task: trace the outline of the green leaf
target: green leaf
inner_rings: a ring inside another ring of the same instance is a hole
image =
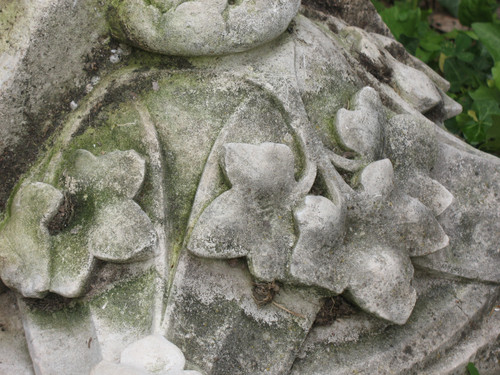
[[[441,50],[441,46],[444,41],[445,40],[443,36],[430,30],[421,37],[420,43],[420,47],[428,51],[439,51]]]
[[[441,5],[450,12],[450,14],[454,16],[456,18],[458,18],[458,12],[460,0],[438,0]]]
[[[494,82],[495,85],[498,90],[500,90],[500,61],[495,64],[495,66],[491,69]]]
[[[485,86],[480,86],[478,89],[469,93],[470,97],[475,101],[495,101],[499,103],[500,105],[500,91],[494,88],[492,88]]]
[[[458,51],[464,51],[471,47],[472,45],[472,40],[469,36],[464,33],[459,33],[456,38],[455,43],[457,52]]]
[[[498,156],[500,156],[500,116],[495,115],[492,117],[493,121],[492,126],[487,130],[486,135],[486,141],[481,148],[485,151],[489,152],[494,153]]]
[[[493,16],[496,3],[496,0],[461,0],[459,4],[458,11],[458,17],[461,24],[465,26],[469,26],[475,22],[487,22],[491,21]]]
[[[472,27],[481,42],[486,48],[493,58],[496,63],[500,62],[500,24],[492,23],[473,23]]]
[[[467,369],[470,375],[480,375],[477,369],[472,362],[469,362],[467,366]]]
[[[399,8],[395,6],[396,7],[389,8],[381,12],[382,18],[396,38],[399,39],[400,35],[404,34],[408,36],[416,36],[417,24],[419,20],[420,16],[419,12],[414,11],[410,9]]]
[[[444,63],[444,77],[451,83],[450,91],[455,93],[460,92],[463,87],[469,87],[474,88],[479,87],[479,83],[482,77],[480,73],[475,70],[467,64],[461,61],[455,57],[451,57],[446,59]]]
[[[461,52],[457,54],[457,58],[462,61],[469,63],[471,63],[474,61],[475,57],[475,56],[473,53],[469,52]]]
[[[406,50],[412,54],[413,55],[415,55],[419,44],[419,42],[418,38],[410,37],[404,34],[400,34],[399,41],[405,46]]]

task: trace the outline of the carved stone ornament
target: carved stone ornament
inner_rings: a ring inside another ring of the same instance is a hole
[[[184,375],[269,374],[279,375],[352,374],[465,374],[467,362],[475,362],[482,375],[500,372],[500,309],[500,160],[466,145],[443,129],[443,121],[458,114],[462,108],[445,94],[449,84],[402,48],[392,37],[368,0],[331,1],[299,0],[120,0],[44,0],[39,3],[0,0],[0,113],[0,170],[6,177],[0,183],[0,374]]]

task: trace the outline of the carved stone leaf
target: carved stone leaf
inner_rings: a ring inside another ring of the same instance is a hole
[[[421,186],[433,186],[436,196],[428,202],[436,207],[434,212],[418,200],[399,191],[393,191],[393,171],[392,164],[388,158],[369,164],[361,173],[360,180],[363,190],[369,197],[365,203],[369,209],[358,212],[359,221],[364,221],[368,223],[365,229],[374,230],[393,244],[395,248],[405,248],[410,256],[418,256],[432,253],[448,245],[449,239],[435,217],[436,212],[442,212],[451,202],[452,197],[443,186],[429,178]],[[416,186],[417,181],[423,182],[423,178],[410,182]]]
[[[372,163],[363,169],[360,176],[360,183],[362,186],[365,193],[371,196],[380,196],[387,197],[393,189],[393,185],[394,173],[391,161],[388,159],[384,159]]]
[[[326,198],[319,196],[307,196],[299,207],[294,212],[295,221],[298,227],[299,237],[293,251],[290,263],[290,273],[292,277],[303,284],[322,287],[339,294],[345,289],[346,280],[341,278],[338,269],[339,260],[336,251],[343,238],[343,218],[339,208]]]
[[[414,68],[394,60],[392,64],[393,74],[392,76],[393,84],[403,99],[412,105],[417,110],[423,114],[441,102],[441,97],[435,85],[426,74]]]
[[[273,143],[265,143],[258,145],[229,143],[225,145],[223,165],[227,177],[232,184],[232,188],[218,197],[204,210],[193,230],[188,246],[191,252],[201,257],[218,258],[231,258],[247,256],[250,270],[256,278],[268,281],[285,278],[286,265],[294,238],[293,224],[289,204],[290,197],[297,183],[293,175],[294,167],[293,154],[287,146]]]
[[[258,207],[248,204],[239,190],[230,190],[220,196],[203,212],[192,233],[188,248],[194,254],[202,257],[226,259],[247,256],[250,270],[256,278],[271,281],[275,279],[283,279],[290,249],[294,239],[291,215],[287,210],[275,210],[265,213]]]
[[[353,242],[349,247],[350,256],[346,266],[349,277],[348,295],[361,308],[383,319],[399,324],[404,324],[410,316],[416,301],[416,293],[411,284],[413,273],[413,267],[407,255],[402,251],[378,244],[369,236],[364,242]]]
[[[434,166],[437,156],[438,149],[436,135],[435,124],[428,120],[424,119],[419,119],[411,115],[397,115],[390,119],[385,129],[385,155],[392,161],[397,176],[401,175],[402,180],[410,177],[405,174],[409,171],[412,173],[417,170],[428,172]]]
[[[406,195],[393,195],[394,199],[390,200],[391,205],[386,208],[392,212],[392,221],[388,222],[386,231],[387,237],[393,241],[394,245],[399,247],[403,246],[411,257],[430,254],[447,246],[449,242],[449,239],[431,211],[418,200]]]
[[[354,110],[340,109],[337,113],[335,121],[335,128],[341,140],[346,147],[357,152],[371,160],[376,159],[381,148],[382,136],[382,126],[380,119],[383,108],[381,101],[377,92],[372,87],[365,87],[354,96],[353,101]]]
[[[406,180],[405,189],[408,193],[410,195],[414,197],[431,209],[433,213],[437,216],[444,212],[452,203],[454,198],[452,194],[441,184],[437,181],[420,173],[416,173],[413,177]]]
[[[1,275],[7,285],[27,297],[42,298],[50,291],[68,297],[76,297],[83,294],[95,264],[95,258],[113,262],[129,262],[144,259],[153,255],[156,243],[156,233],[148,216],[132,199],[138,192],[143,182],[145,173],[145,160],[134,151],[115,151],[97,158],[86,150],[77,150],[66,174],[66,184],[78,202],[68,203],[69,207],[61,207],[65,201],[63,193],[51,185],[39,182],[23,185],[13,200],[12,212],[0,234],[0,256],[3,260]],[[59,211],[71,217],[74,203],[79,207],[73,220],[78,223],[69,228],[51,236],[46,226]],[[87,192],[93,197],[88,199]]]
[[[82,241],[80,236],[69,233],[59,235],[53,239],[52,254],[52,271],[50,286],[50,291],[68,298],[78,297],[84,293],[96,261],[92,254],[88,250],[84,241]],[[86,232],[81,234],[86,236]]]
[[[215,258],[235,258],[245,256],[249,253],[250,249],[248,245],[251,243],[248,237],[252,229],[250,225],[252,221],[248,214],[246,207],[240,204],[240,195],[232,191],[228,191],[214,200],[210,206],[205,209],[197,223],[192,233],[188,248],[192,252],[200,257]]]
[[[37,182],[23,185],[16,194],[11,204],[11,216],[7,223],[0,231],[0,276],[6,285],[22,294],[23,296],[33,298],[40,298],[44,296],[49,288],[50,278],[50,237],[47,227],[48,222],[54,217],[63,199],[63,195],[60,191],[48,184]]]
[[[117,194],[133,199],[140,189],[144,180],[145,172],[145,161],[138,153],[133,150],[123,151],[114,151],[98,157],[96,157],[88,151],[80,149],[75,152],[73,163],[67,172],[67,184],[70,191],[79,191],[89,189],[97,191],[110,190]]]
[[[90,253],[97,258],[102,260],[121,263],[145,259],[153,255],[154,247],[156,240],[156,234],[149,218],[136,203],[131,200],[121,199],[107,204],[98,211],[91,229],[88,234],[88,248]]]
[[[229,143],[224,146],[225,154],[223,160],[225,172],[234,189],[240,191],[242,197],[247,201],[251,199],[256,201],[260,201],[265,206],[269,205],[273,206],[285,204],[290,196],[294,188],[297,184],[294,177],[294,157],[292,152],[288,146],[281,144],[265,142],[259,145],[255,145],[239,143]]]

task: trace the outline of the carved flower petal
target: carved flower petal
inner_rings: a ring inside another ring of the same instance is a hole
[[[385,153],[392,162],[396,171],[400,174],[415,170],[428,171],[433,167],[437,157],[438,147],[437,149],[436,125],[429,120],[417,118],[412,115],[404,114],[395,116],[389,121],[385,129]],[[409,178],[405,176],[402,178]]]
[[[340,138],[346,147],[357,152],[371,160],[376,159],[381,148],[382,138],[382,127],[380,122],[381,114],[383,107],[378,94],[372,87],[365,87],[354,96],[353,101],[354,110],[340,109],[337,113],[335,121],[335,128]]]
[[[170,374],[171,372],[182,371],[185,365],[185,358],[182,352],[179,348],[159,334],[148,336],[127,346],[121,353],[120,363],[144,370],[150,373]]]
[[[307,285],[323,287],[337,293],[341,293],[346,285],[339,279],[337,255],[335,251],[339,243],[343,239],[344,219],[339,208],[326,198],[319,196],[307,196],[301,205],[294,213],[295,220],[299,233],[299,238],[293,250],[290,266],[290,275],[299,282]]]
[[[385,232],[389,238],[392,238],[394,244],[400,246],[405,246],[410,256],[418,256],[430,254],[447,246],[449,242],[449,239],[431,211],[418,200],[406,195],[393,195],[388,207],[388,211],[393,213],[387,216],[392,217],[391,222],[387,223]]]
[[[289,147],[283,144],[271,143],[263,143],[259,145],[255,145],[239,143],[229,143],[224,145],[225,152],[224,154],[223,165],[227,176],[234,188],[244,190],[249,199],[260,201],[272,202],[282,202],[287,200],[297,183],[294,177],[294,159],[293,154]]]
[[[368,237],[366,241],[352,245],[351,257],[348,261],[348,267],[350,278],[347,295],[361,308],[381,318],[402,325],[408,320],[416,301],[416,293],[411,284],[413,273],[413,267],[408,257],[403,252],[373,243],[373,239]]]
[[[68,298],[73,298],[78,297],[84,294],[93,269],[96,261],[85,245],[85,241],[81,239],[87,233],[77,234],[65,233],[57,235],[53,238],[52,257],[52,277],[50,287],[50,291]]]
[[[67,175],[67,183],[70,191],[76,191],[88,189],[93,189],[99,191],[108,189],[129,198],[133,198],[140,189],[145,177],[145,160],[136,152],[132,150],[124,151],[114,151],[102,156],[96,157],[88,151],[84,150],[76,150],[74,157],[74,163],[68,168]]]
[[[126,199],[121,199],[107,204],[98,210],[91,229],[88,234],[88,249],[96,258],[107,261],[116,262],[125,262],[141,260],[152,256],[154,252],[157,238],[156,233],[149,218],[134,201]]]
[[[392,62],[393,75],[392,76],[393,84],[401,97],[409,103],[417,110],[423,114],[438,104],[442,102],[441,96],[438,91],[435,85],[426,74],[414,68],[404,64],[394,59]]]
[[[452,194],[442,185],[439,182],[417,172],[414,176],[406,181],[405,187],[408,194],[416,198],[434,212],[433,213],[437,216],[445,211],[448,206],[452,203],[454,198]]]
[[[383,71],[384,69],[388,69],[387,62],[375,40],[373,40],[371,35],[364,30],[360,28],[352,26],[347,26],[341,30],[340,34],[344,41],[350,48],[354,52],[360,55],[360,60],[365,61],[373,70]]]
[[[393,182],[394,174],[392,164],[389,159],[384,159],[372,163],[364,168],[360,176],[360,182],[363,187],[364,192],[371,196],[379,196],[384,197],[389,195],[393,188]]]
[[[6,224],[0,232],[0,275],[6,285],[22,294],[23,296],[33,298],[42,298],[48,290],[50,279],[50,238],[47,228],[47,224],[55,215],[63,199],[63,194],[53,186],[43,183],[38,182],[22,185],[13,200],[11,208],[11,215]]]
[[[294,241],[293,219],[287,209],[265,212],[260,207],[253,205],[244,199],[242,191],[231,189],[214,200],[201,215],[193,230],[190,240],[187,247],[194,254],[201,257],[225,259],[247,256],[250,271],[257,279],[270,281],[284,278],[290,251]]]
[[[214,258],[234,258],[246,256],[250,249],[248,245],[251,243],[249,236],[252,229],[251,225],[253,220],[249,217],[247,209],[242,203],[240,195],[233,190],[224,193],[214,200],[204,211],[200,217],[194,228],[189,242],[187,247],[193,253],[201,257]]]

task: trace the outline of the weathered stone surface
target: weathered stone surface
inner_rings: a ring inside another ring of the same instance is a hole
[[[340,138],[346,147],[363,155],[370,159],[378,158],[381,148],[383,136],[381,123],[383,116],[383,109],[382,104],[378,95],[372,88],[366,87],[356,94],[352,100],[352,107],[355,109],[351,111],[341,108],[337,113],[335,121],[336,129]]]
[[[297,11],[300,4],[299,0],[282,1],[278,0],[246,0],[230,2],[223,0],[197,1],[157,1],[150,3],[145,3],[139,0],[126,0],[119,3],[110,2],[110,20],[115,34],[147,50],[172,55],[190,56],[209,55],[218,55],[243,51],[261,45],[277,37],[285,30]]]
[[[48,223],[54,216],[63,199],[62,193],[51,185],[40,183],[30,183],[20,187],[12,202],[11,209],[11,219],[0,231],[0,255],[1,265],[0,276],[6,285],[27,297],[39,298],[44,296],[49,289],[50,281],[50,237],[47,227]]]
[[[306,1],[301,14],[288,25],[298,2],[149,1],[113,1],[105,4],[114,34],[137,46],[156,51],[178,32],[182,35],[166,47],[191,49],[176,58],[140,50],[108,40],[102,59],[108,67],[87,85],[85,100],[73,100],[71,114],[62,120],[62,129],[16,190],[1,222],[1,237],[24,238],[11,228],[17,221],[12,204],[25,186],[43,186],[61,196],[43,237],[51,256],[39,263],[47,270],[48,288],[39,291],[38,300],[19,300],[33,366],[41,374],[82,373],[127,371],[154,373],[152,362],[164,367],[166,359],[151,358],[147,343],[165,336],[184,353],[189,371],[178,365],[165,374],[217,374],[414,373],[460,373],[468,359],[480,361],[485,371],[497,370],[484,356],[494,352],[498,273],[498,160],[465,146],[438,127],[459,108],[446,97],[447,83],[407,55],[393,39],[366,16],[375,10],[369,2]],[[240,25],[234,39],[197,31],[221,27],[221,21]],[[254,4],[260,12],[245,14],[244,20],[231,17]],[[276,23],[267,21],[276,8],[285,9]],[[36,204],[30,217],[47,215]],[[248,25],[261,25],[257,33],[248,32]],[[332,14],[326,4],[339,5]],[[408,82],[408,72],[420,81]],[[0,345],[0,356],[9,351]],[[181,39],[195,33],[187,42]]]
[[[33,362],[33,366],[36,374],[52,374],[69,373],[77,375],[88,375],[91,369],[99,360],[99,345],[87,307],[76,308],[72,313],[67,313],[63,310],[54,313],[30,308],[23,299],[19,301],[22,319],[30,355]]]
[[[160,335],[156,334],[145,337],[127,346],[122,352],[119,364],[104,360],[92,369],[90,375],[117,375],[121,374],[140,375],[154,374],[169,375],[202,375],[196,371],[184,370],[185,360],[184,356],[178,348]]]
[[[417,277],[418,282],[413,283],[419,296],[415,309],[416,311],[405,326],[386,326],[359,312],[339,319],[330,325],[314,327],[303,346],[303,351],[294,365],[291,374],[351,374],[356,371],[361,374],[378,374],[435,373],[436,365],[440,364],[444,374],[466,374],[465,367],[469,360],[474,361],[474,355],[463,352],[462,357],[452,359],[452,353],[457,346],[467,345],[468,340],[495,326],[489,334],[490,340],[500,333],[498,326],[499,313],[490,311],[498,299],[497,287],[481,284],[466,284],[428,277],[424,279]],[[470,341],[472,347],[480,348],[482,344]],[[465,336],[461,337],[456,332],[463,332]]]
[[[426,268],[433,269],[472,279],[494,282],[500,282],[500,254],[497,236],[500,229],[500,197],[498,193],[500,189],[500,164],[498,160],[493,158],[481,158],[468,152],[457,149],[443,143],[439,148],[437,162],[434,168],[433,177],[439,180],[454,197],[453,204],[438,217],[440,223],[450,239],[450,245],[439,252],[420,258],[415,259],[415,263]]]
[[[124,349],[121,355],[120,363],[138,368],[142,368],[151,373],[165,373],[184,370],[185,362],[184,356],[178,348],[160,335],[153,335],[140,340],[130,345]]]
[[[95,77],[101,76],[106,70],[106,62],[101,59],[100,54],[109,54],[108,30],[105,20],[105,4],[99,0],[78,1],[70,0],[51,0],[31,1],[1,0],[0,5],[2,11],[0,15],[0,96],[0,174],[0,212],[5,212],[5,205],[10,192],[19,178],[37,158],[41,146],[55,128],[60,128],[61,118],[70,111],[70,102],[79,100],[85,93],[85,86]]]
[[[74,161],[68,169],[66,173],[66,183],[70,191],[84,191],[88,190],[103,191],[109,190],[129,198],[134,198],[140,189],[144,180],[145,172],[145,160],[136,152],[132,150],[126,151],[115,151],[96,158],[93,154],[86,150],[76,150],[74,157]]]
[[[388,28],[384,23],[372,3],[361,0],[351,0],[347,2],[339,0],[302,0],[302,4],[307,9],[315,9],[325,14],[332,15],[343,20],[348,24],[374,32],[385,35],[390,35],[390,32]]]
[[[310,291],[283,286],[272,303],[260,307],[256,304],[252,290],[254,286],[251,278],[244,264],[236,262],[232,265],[225,261],[196,258],[186,253],[181,259],[176,274],[176,278],[167,307],[165,325],[166,337],[180,348],[188,357],[188,363],[193,364],[207,374],[280,374],[287,373],[310,327],[319,308],[319,298]]]
[[[102,361],[91,370],[90,375],[145,375],[149,374],[148,372],[131,366],[127,366],[106,361]]]
[[[20,318],[16,299],[13,292],[0,294],[0,373],[5,374],[34,375],[32,361],[28,352],[27,344],[22,322]]]

